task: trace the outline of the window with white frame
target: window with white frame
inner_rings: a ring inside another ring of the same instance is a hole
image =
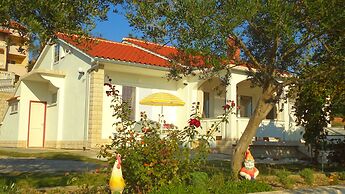
[[[252,97],[250,96],[240,96],[240,104],[239,102],[240,107],[239,112],[240,110],[240,117],[247,117],[247,118],[252,116],[252,111],[253,113],[252,106]]]
[[[208,92],[203,92],[203,117],[206,118],[210,118],[210,93]]]
[[[131,109],[131,116],[130,114],[131,119],[135,120],[135,116],[136,94],[136,88],[131,86],[122,86],[122,101],[128,103]]]
[[[54,49],[54,63],[57,63],[60,59],[60,45],[59,44],[55,44]]]
[[[51,103],[52,104],[56,104],[57,102],[57,92],[56,92],[52,94]]]
[[[10,110],[11,112],[10,111],[11,114],[19,112],[18,111],[18,101],[13,101],[11,102],[10,103]]]

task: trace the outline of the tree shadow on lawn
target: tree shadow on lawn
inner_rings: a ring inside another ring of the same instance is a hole
[[[259,163],[254,165],[259,169],[261,175],[273,175],[274,171],[284,169],[293,173],[298,173],[304,169],[307,168],[314,169],[312,170],[321,172],[322,171],[321,164],[302,163],[280,164],[268,164]],[[202,168],[206,170],[206,172],[221,172],[225,174],[230,174],[231,172],[231,161],[213,160],[209,160]],[[327,173],[336,172],[340,172],[345,171],[345,167],[343,167],[337,166],[339,167],[331,166],[325,166],[324,168],[324,172]]]
[[[104,185],[107,181],[108,175],[105,173],[63,173],[58,173],[14,173],[0,174],[0,188],[3,188],[3,186],[9,186],[13,184],[17,187],[22,188],[33,188],[38,189],[36,188],[51,187],[62,187],[66,186],[87,184],[90,185]]]

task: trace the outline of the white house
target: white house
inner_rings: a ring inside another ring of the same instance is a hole
[[[134,111],[132,116],[136,120],[140,119],[140,112],[145,111],[152,120],[158,120],[158,115],[162,112],[160,107],[140,105],[139,101],[148,95],[157,92],[167,92],[175,95],[185,101],[185,107],[163,107],[166,122],[182,128],[187,124],[193,102],[200,102],[203,115],[202,125],[204,130],[214,122],[220,119],[216,117],[223,113],[223,106],[227,100],[234,100],[240,107],[236,114],[231,115],[228,124],[223,124],[219,132],[215,135],[218,140],[235,142],[242,134],[255,106],[260,93],[261,88],[252,88],[246,74],[247,68],[239,66],[232,68],[230,84],[215,92],[214,88],[220,84],[220,79],[216,77],[205,80],[199,80],[197,76],[184,78],[179,81],[168,81],[165,77],[169,70],[169,55],[178,51],[173,47],[159,45],[130,38],[124,38],[122,43],[114,42],[98,38],[72,40],[77,38],[59,34],[56,43],[47,44],[30,73],[22,77],[13,98],[8,100],[10,106],[3,119],[0,131],[0,146],[17,147],[74,148],[92,148],[108,141],[114,131],[112,112],[110,107],[111,97],[106,95],[107,87],[103,84],[110,82],[115,85],[124,99],[131,98]],[[298,129],[293,123],[290,102],[280,102],[276,106],[262,123],[257,133],[258,138],[276,137],[283,141],[298,141],[301,137]]]

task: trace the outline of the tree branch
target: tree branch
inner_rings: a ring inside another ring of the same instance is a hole
[[[309,38],[305,40],[300,44],[293,47],[289,49],[285,52],[282,55],[281,60],[283,61],[285,57],[286,57],[292,53],[305,46],[311,41],[316,38],[320,37],[320,36],[324,34],[321,32],[318,33]]]
[[[271,54],[270,59],[269,65],[273,67],[274,62],[275,64],[276,55],[280,41],[280,37],[277,35],[275,38],[274,43]]]
[[[237,35],[232,34],[231,36],[237,41],[235,42],[238,42],[240,46],[248,57],[249,57],[252,62],[253,62],[254,68],[261,70],[262,70],[262,66],[261,65],[254,56],[248,48],[241,39],[236,36]]]

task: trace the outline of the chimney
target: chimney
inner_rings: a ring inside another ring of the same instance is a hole
[[[239,61],[240,59],[240,52],[241,52],[239,47],[236,44],[236,43],[235,39],[231,36],[229,36],[227,40],[228,50],[227,52],[229,57],[230,58],[236,61]]]

